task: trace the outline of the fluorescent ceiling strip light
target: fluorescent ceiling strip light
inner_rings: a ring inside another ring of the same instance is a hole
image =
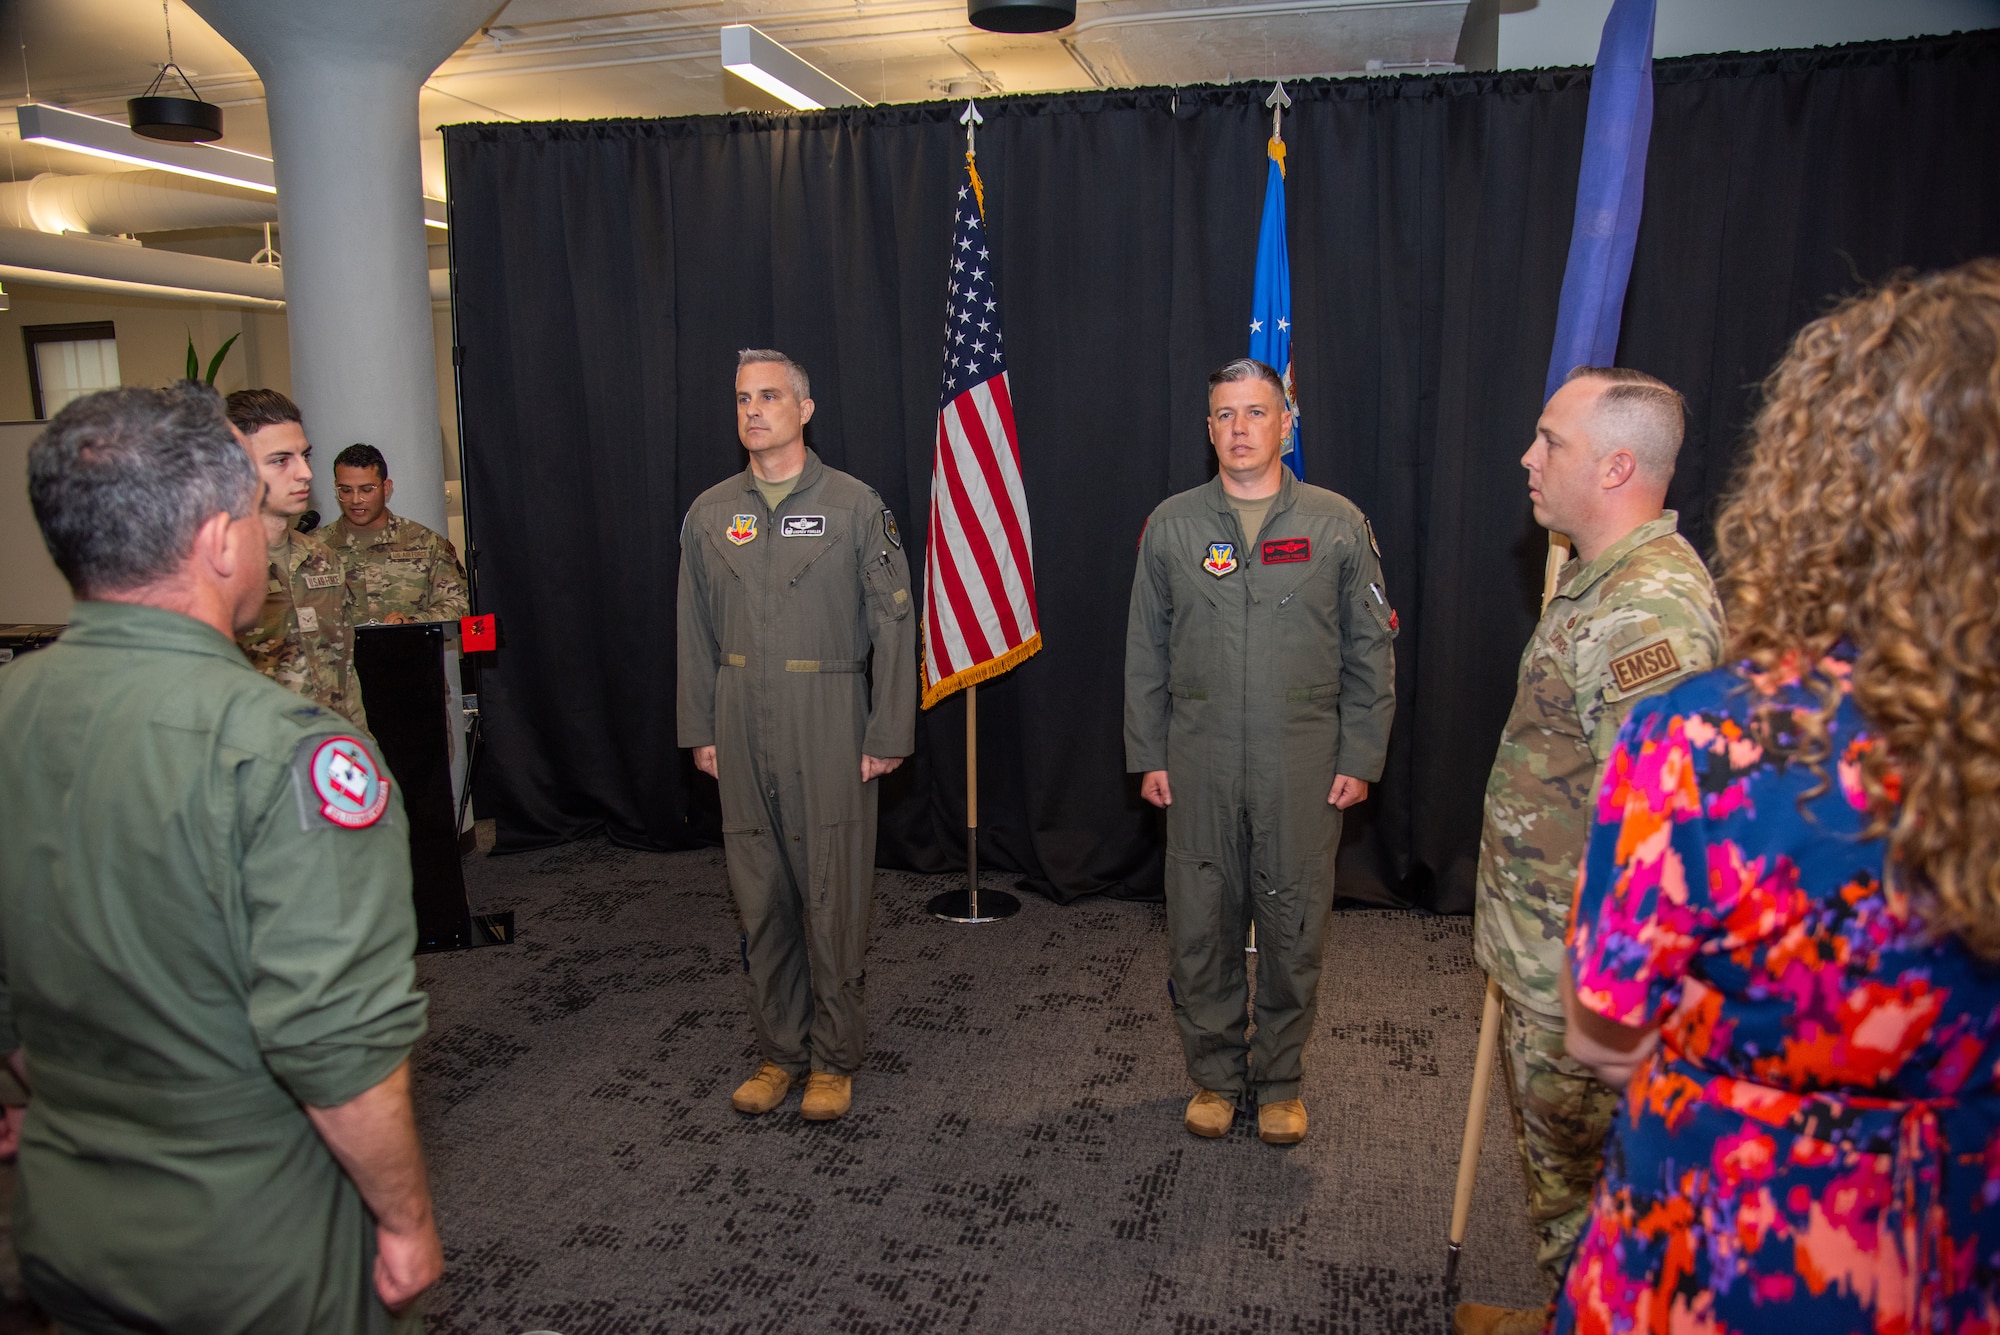
[[[0,282],[108,292],[142,297],[273,310],[283,309],[283,301],[214,290],[189,288],[49,270],[39,270],[23,266],[0,264]]]
[[[798,110],[814,110],[843,105],[870,105],[867,100],[821,71],[750,24],[730,24],[720,28],[720,60],[723,68]]]
[[[275,194],[276,188],[272,159],[210,145],[186,145],[145,140],[133,133],[126,124],[44,104],[28,103],[14,108],[22,140],[137,166],[164,170],[209,181]]]
[[[138,167],[155,169],[276,195],[274,160],[264,156],[208,145],[187,145],[147,140],[135,135],[125,123],[43,104],[28,103],[13,108],[22,140]],[[426,197],[423,202],[424,226],[441,230],[447,229],[445,202]]]

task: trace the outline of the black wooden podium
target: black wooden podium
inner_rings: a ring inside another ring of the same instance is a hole
[[[453,751],[451,703],[445,672],[447,639],[445,623],[357,626],[355,634],[355,660],[369,726],[402,799],[408,823],[419,953],[467,948],[473,944],[471,918],[461,866],[457,808],[451,776]]]

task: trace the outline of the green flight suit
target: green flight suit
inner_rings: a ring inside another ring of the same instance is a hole
[[[390,614],[400,614],[410,620],[455,622],[469,613],[469,596],[463,571],[450,542],[429,527],[391,512],[382,528],[367,531],[351,528],[344,516],[313,535],[345,559],[359,596],[353,615],[357,624],[383,623]]]
[[[251,665],[280,685],[345,717],[359,728],[367,726],[360,682],[354,667],[354,626],[367,602],[358,569],[351,568],[343,556],[316,537],[287,528],[283,543],[270,549],[267,595],[256,624],[236,637]]]
[[[392,1074],[424,1030],[427,999],[413,987],[415,934],[406,828],[398,795],[362,783],[336,802],[310,771],[355,777],[353,764],[330,770],[329,740],[355,734],[348,722],[260,677],[228,638],[187,616],[150,607],[81,600],[63,639],[0,670],[0,1050],[24,1046],[33,1091],[21,1144],[16,1223],[24,1279],[31,1294],[67,1331],[179,1331],[192,1335],[389,1331],[393,1321],[373,1292],[374,1222],[367,1207],[300,1107],[345,1104]]]
[[[1203,1088],[1234,1097],[1253,1090],[1258,1105],[1297,1097],[1313,1018],[1343,814],[1327,802],[1336,774],[1374,782],[1381,776],[1394,709],[1394,621],[1368,523],[1353,503],[1330,491],[1299,482],[1286,470],[1257,542],[1248,546],[1219,479],[1161,503],[1144,528],[1130,604],[1126,658],[1125,731],[1128,770],[1168,772],[1166,891],[1174,1011],[1190,1076]],[[1245,937],[1253,921],[1257,932],[1256,1035],[1246,1043]]]
[[[748,471],[701,494],[682,525],[678,604],[678,741],[682,747],[716,746],[726,860],[740,919],[753,1025],[765,1059],[797,1076],[813,1070],[852,1076],[866,1058],[865,965],[879,784],[860,782],[861,756],[902,757],[914,750],[916,629],[906,556],[893,517],[873,490],[809,454],[797,484],[773,513]]]

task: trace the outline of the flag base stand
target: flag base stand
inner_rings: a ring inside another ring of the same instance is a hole
[[[1021,906],[1020,900],[1009,892],[990,890],[977,892],[962,889],[940,893],[928,902],[927,909],[932,916],[947,921],[964,924],[976,924],[1003,920],[1016,914]]]

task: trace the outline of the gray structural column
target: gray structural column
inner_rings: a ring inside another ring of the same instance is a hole
[[[189,0],[192,7],[254,66],[264,85],[275,159],[293,388],[318,462],[314,487],[321,511],[332,514],[330,461],[345,445],[365,441],[383,450],[396,486],[393,510],[444,532],[443,468],[419,153],[418,93],[423,81],[491,14],[491,0]]]

